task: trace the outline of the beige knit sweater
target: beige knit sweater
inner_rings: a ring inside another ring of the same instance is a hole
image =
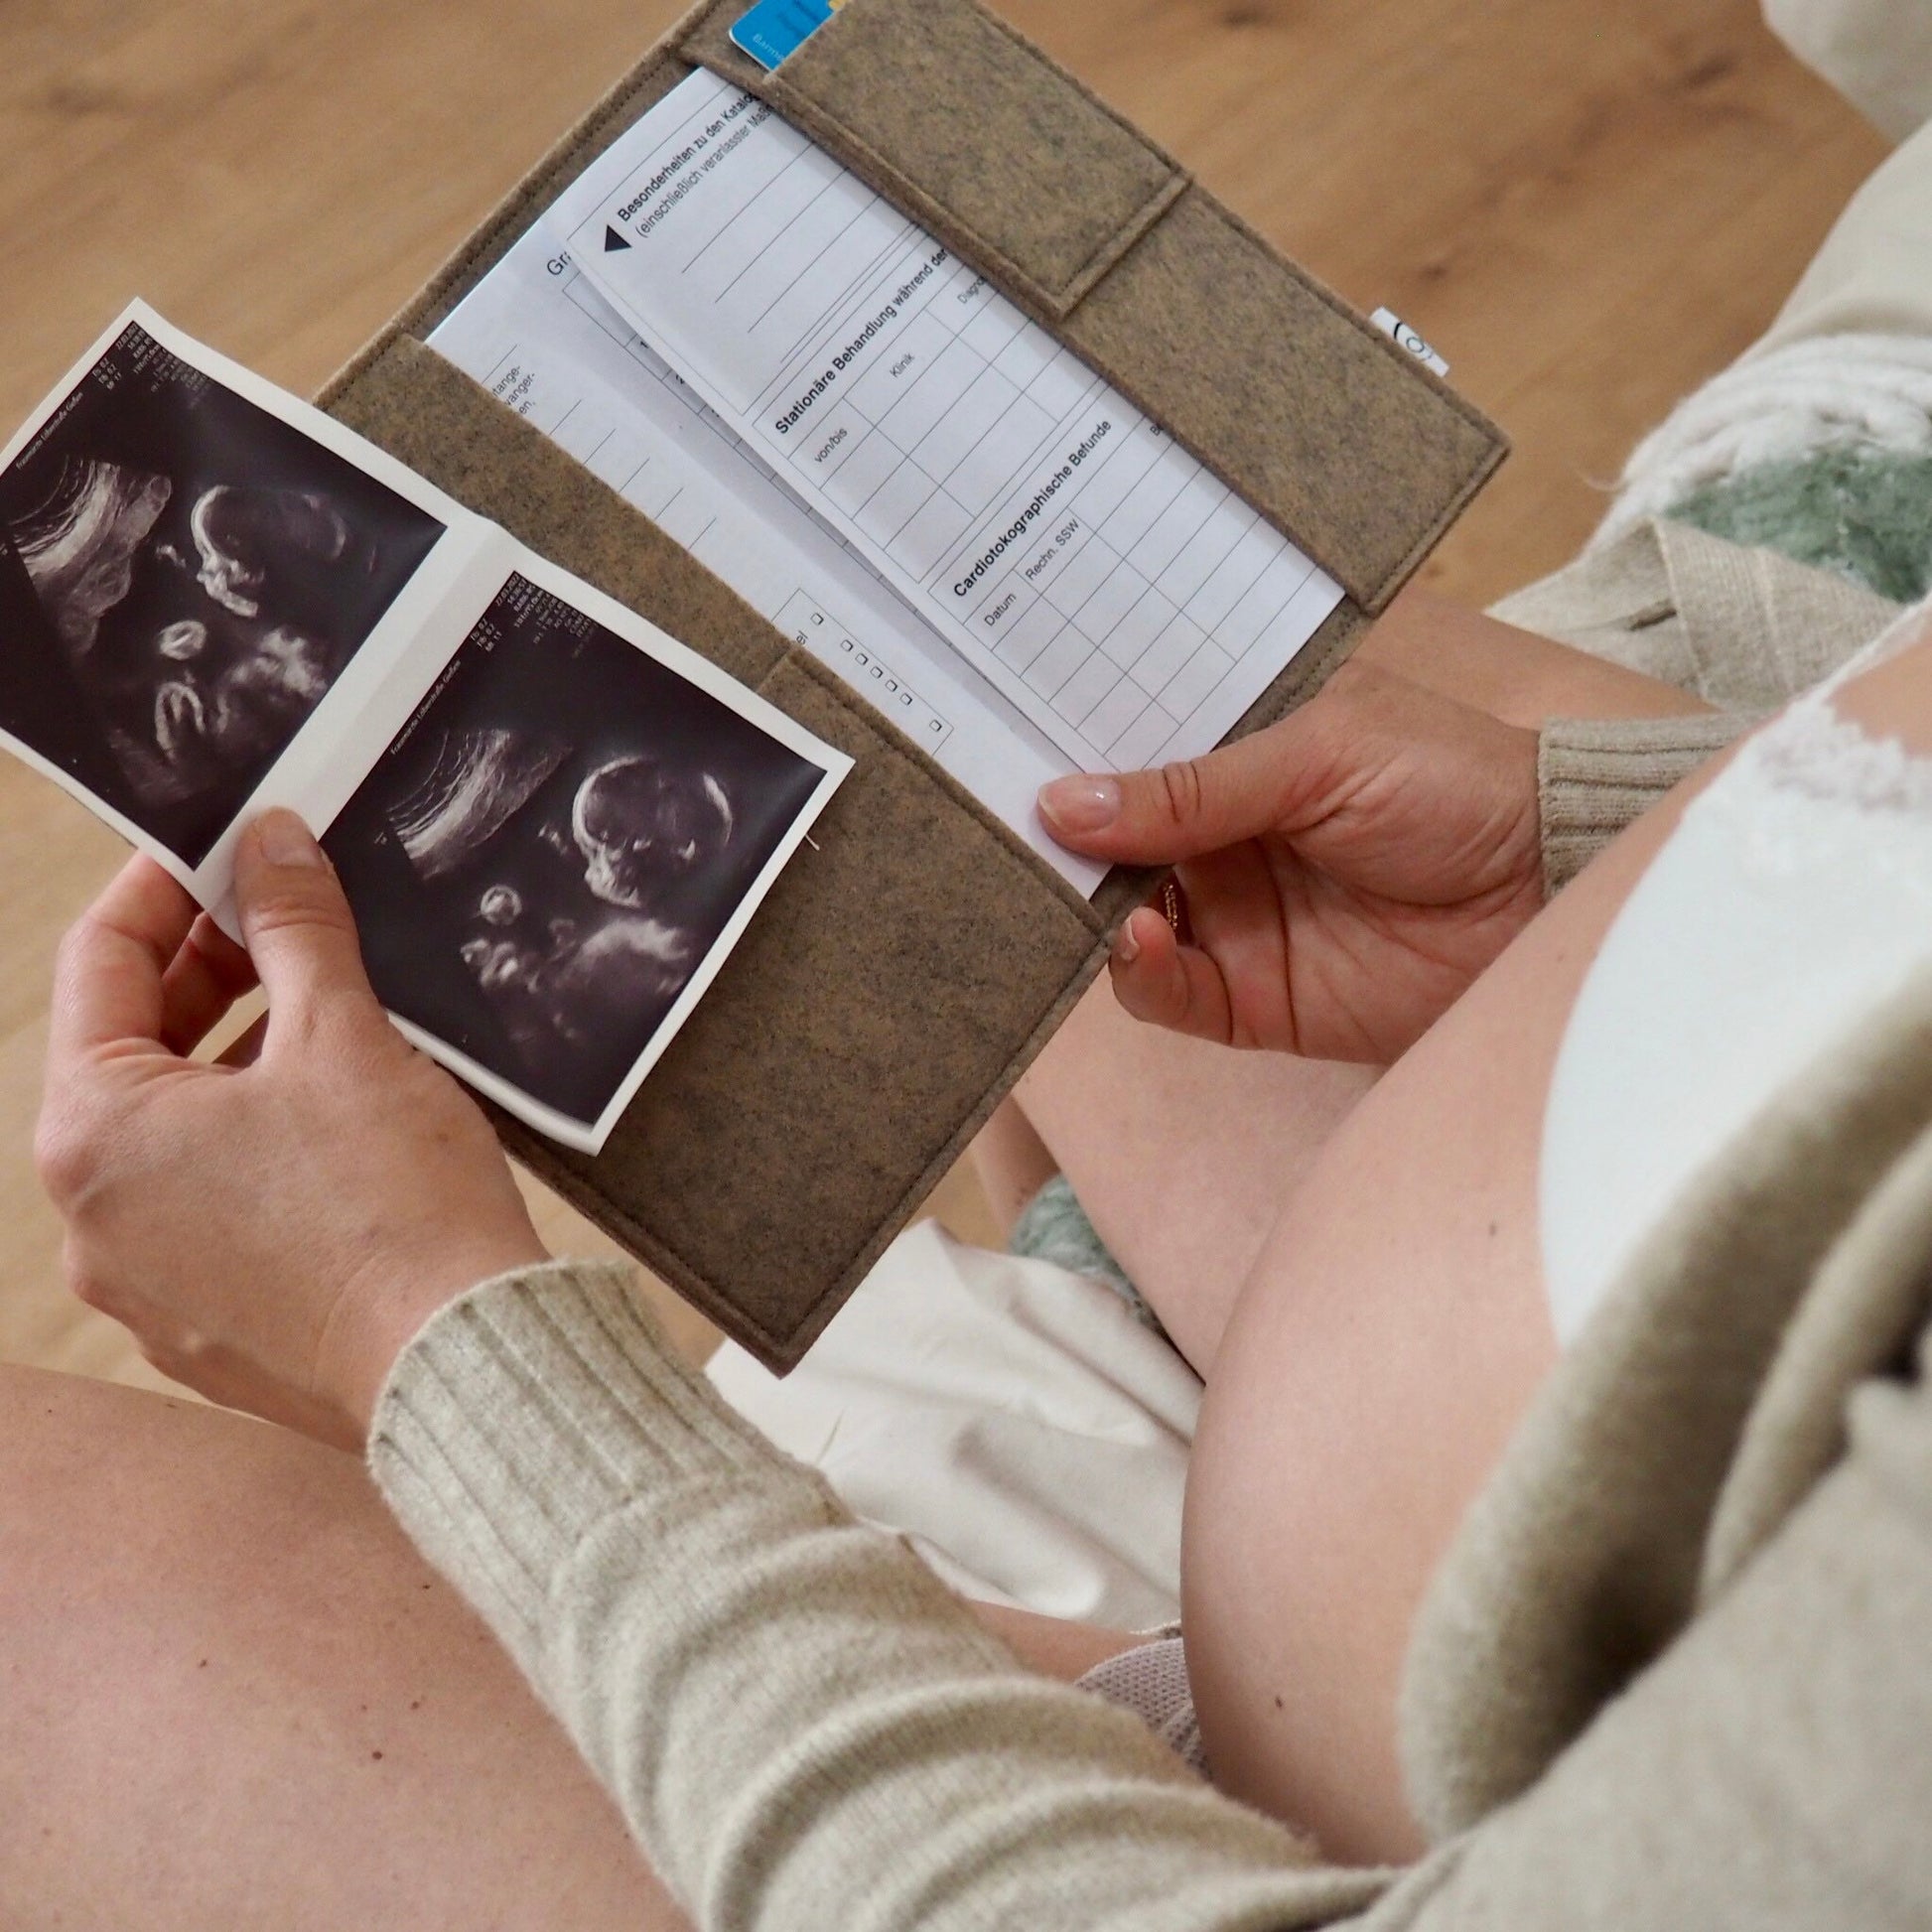
[[[1412,1793],[1438,1848],[1411,1872],[1337,1870],[1285,1831],[1201,1786],[1129,1716],[1022,1670],[898,1542],[857,1525],[816,1476],[773,1452],[668,1353],[617,1268],[563,1264],[486,1283],[432,1321],[399,1361],[378,1412],[370,1458],[382,1490],[419,1544],[488,1619],[616,1797],[650,1860],[701,1927],[789,1932],[1048,1932],[1077,1926],[1176,1932],[1318,1925],[1608,1929],[1932,1925],[1932,1403],[1913,1366],[1932,1248],[1932,975],[1866,1022],[1690,1192],[1553,1377],[1452,1550],[1419,1622],[1405,1697],[1404,1740]]]

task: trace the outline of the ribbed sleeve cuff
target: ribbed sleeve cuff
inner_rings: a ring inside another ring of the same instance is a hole
[[[1715,712],[1663,719],[1551,720],[1541,730],[1538,774],[1545,894],[1552,897],[1612,839],[1712,757],[1724,750],[1759,722],[1755,713]]]
[[[403,1351],[377,1403],[368,1448],[369,1467],[386,1500],[419,1546],[478,1605],[526,1670],[536,1670],[549,1587],[589,1531],[626,1501],[661,1489],[792,1467],[679,1360],[642,1305],[630,1269],[609,1263],[563,1262],[519,1270],[482,1284],[436,1314]]]

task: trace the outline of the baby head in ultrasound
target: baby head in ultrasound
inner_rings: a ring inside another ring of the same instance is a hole
[[[90,458],[65,461],[48,499],[10,534],[69,665],[103,714],[110,743],[137,794],[153,805],[189,798],[271,758],[328,690],[345,653],[333,609],[337,587],[367,572],[374,554],[320,492],[216,483],[183,490],[169,478]]]
[[[710,772],[690,768],[674,769],[647,753],[613,758],[595,768],[577,789],[572,806],[572,835],[586,862],[586,882],[593,895],[612,904],[641,908],[666,896],[682,878],[721,854],[731,839],[733,811],[724,785]]]
[[[390,816],[405,850],[425,881],[461,882],[469,909],[459,939],[461,957],[522,1053],[539,1065],[564,1042],[593,1048],[621,1025],[671,1004],[702,953],[696,926],[709,889],[706,873],[731,847],[735,817],[727,785],[703,765],[632,748],[587,757],[538,734],[495,728],[450,733],[442,740],[429,774]]]

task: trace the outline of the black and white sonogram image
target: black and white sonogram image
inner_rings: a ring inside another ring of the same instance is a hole
[[[443,524],[330,450],[183,360],[131,323],[0,478],[0,724],[189,864],[199,863],[366,638],[443,532]]]
[[[372,981],[383,1003],[541,1102],[578,1121],[595,1124],[825,775],[740,713],[549,593],[513,574],[417,711],[324,837],[357,915]]]

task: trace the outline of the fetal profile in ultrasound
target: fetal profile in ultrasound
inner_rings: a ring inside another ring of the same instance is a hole
[[[0,480],[0,618],[7,625],[0,679],[0,725],[79,780],[186,862],[197,865],[333,684],[443,532],[441,523],[328,449],[179,359],[131,324]]]
[[[550,594],[513,575],[432,693],[325,837],[357,914],[372,979],[384,1002],[526,1093],[576,1120],[595,1123],[661,1026],[824,774],[736,711]]]

